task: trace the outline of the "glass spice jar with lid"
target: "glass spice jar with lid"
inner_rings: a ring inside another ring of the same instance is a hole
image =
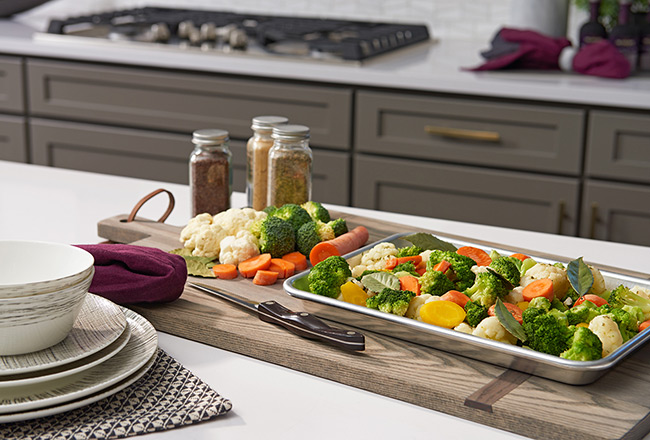
[[[247,176],[246,189],[248,206],[259,211],[264,209],[267,205],[268,165],[268,153],[274,142],[271,136],[273,127],[279,125],[287,124],[289,118],[278,116],[259,116],[252,119],[252,124],[253,136],[247,141]]]
[[[280,125],[273,128],[272,136],[274,143],[269,152],[268,165],[268,191],[267,206],[281,206],[288,203],[301,204],[311,199],[312,168],[312,152],[309,146],[310,129],[302,125]]]
[[[192,217],[202,213],[207,213],[214,215],[231,207],[232,180],[231,167],[231,153],[229,147],[229,134],[226,130],[214,129],[202,129],[193,132],[192,141],[195,147],[190,156],[189,167]]]

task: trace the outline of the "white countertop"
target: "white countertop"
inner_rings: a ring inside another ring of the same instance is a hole
[[[425,43],[357,65],[325,62],[291,60],[274,57],[260,57],[232,54],[205,54],[198,49],[182,50],[162,46],[131,44],[114,44],[106,41],[88,42],[75,42],[71,39],[55,38],[37,32],[44,25],[0,20],[0,54],[9,54],[143,66],[306,81],[470,95],[637,109],[650,109],[650,75],[645,73],[623,80],[612,80],[558,72],[531,72],[513,71],[469,72],[461,69],[479,65],[482,61],[478,52],[489,47],[489,41],[464,41],[444,40]]]
[[[233,409],[227,416],[186,428],[147,435],[151,439],[276,439],[389,438],[429,439],[435,426],[435,438],[454,439],[480,438],[486,440],[522,437],[385,397],[201,344],[161,333],[159,346],[233,403]],[[76,244],[102,241],[96,234],[96,222],[120,214],[127,214],[141,197],[158,188],[165,188],[174,194],[177,204],[167,223],[183,226],[189,218],[189,191],[188,186],[0,161],[0,239],[30,239]],[[582,255],[587,261],[647,272],[650,259],[650,248],[411,216],[370,211],[355,208],[327,205],[337,210],[368,215],[416,227],[437,230],[565,256],[569,259]],[[165,194],[154,197],[138,214],[146,218],[158,219],[168,204]],[[233,196],[233,206],[238,207],[245,203],[244,194],[238,193]]]

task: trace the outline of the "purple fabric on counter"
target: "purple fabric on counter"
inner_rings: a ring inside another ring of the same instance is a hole
[[[631,72],[631,67],[629,62],[625,56],[608,40],[601,40],[599,42],[588,44],[581,48],[576,54],[573,60],[573,71],[584,74],[601,77],[619,79],[627,78]]]
[[[106,298],[118,304],[169,302],[175,300],[182,294],[187,277],[187,268],[184,258],[178,255],[170,254],[159,249],[140,246],[117,244],[97,244],[95,245],[76,245],[92,254],[95,260],[95,273],[89,291]]]

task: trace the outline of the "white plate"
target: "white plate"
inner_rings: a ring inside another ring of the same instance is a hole
[[[122,309],[132,330],[130,340],[120,352],[106,361],[79,373],[45,382],[21,386],[3,388],[0,403],[0,414],[9,414],[54,406],[97,393],[131,376],[148,362],[157,349],[157,336],[155,328],[144,318],[131,310]]]
[[[76,361],[59,366],[43,370],[14,375],[10,375],[0,376],[0,388],[38,383],[55,379],[78,373],[107,360],[119,352],[129,341],[131,334],[131,327],[128,322],[123,332],[111,345],[89,356]]]
[[[0,376],[26,373],[59,366],[85,358],[105,348],[119,338],[126,326],[126,320],[119,306],[106,299],[89,293],[86,299],[72,330],[64,340],[49,348],[35,352],[17,355],[0,356]]]
[[[5,415],[0,415],[0,423],[8,423],[34,419],[58,414],[80,408],[103,399],[111,396],[131,385],[143,376],[153,365],[157,356],[156,351],[146,364],[130,376],[105,390],[78,400],[63,404],[36,410],[9,414]]]

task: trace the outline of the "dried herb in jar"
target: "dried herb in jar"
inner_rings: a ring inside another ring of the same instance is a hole
[[[285,125],[274,127],[273,134],[274,144],[269,153],[268,188],[267,205],[281,206],[288,203],[301,204],[311,199],[312,161],[312,154],[308,144],[309,134],[309,128],[301,125]]]
[[[205,212],[214,215],[222,211],[229,209],[231,205],[232,177],[230,170],[231,160],[231,155],[228,145],[228,131],[213,129],[206,129],[193,132],[193,141],[195,147],[190,159],[190,183],[192,210],[192,217]]]

